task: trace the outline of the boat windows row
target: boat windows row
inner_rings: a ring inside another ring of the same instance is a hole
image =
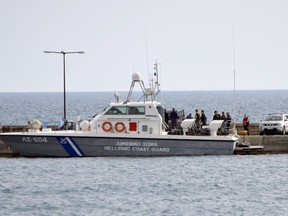
[[[145,115],[145,106],[113,106],[104,114],[107,115],[138,115]]]

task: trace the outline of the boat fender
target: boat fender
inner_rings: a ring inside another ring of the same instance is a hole
[[[83,120],[82,122],[81,120],[80,126],[81,130],[85,131],[89,131],[90,124],[89,121],[85,120]]]
[[[117,122],[115,125],[115,130],[119,133],[123,132],[123,130],[124,132],[126,128],[124,123],[122,122]]]
[[[112,128],[112,123],[107,121],[105,121],[102,125],[102,130],[106,132],[110,132],[111,131],[113,127]]]
[[[42,126],[40,121],[36,119],[32,121],[32,123],[31,121],[29,125],[31,129],[38,130],[42,127],[40,126]]]

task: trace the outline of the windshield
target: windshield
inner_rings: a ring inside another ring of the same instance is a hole
[[[126,115],[127,113],[127,107],[125,106],[113,106],[104,114],[107,115]]]
[[[282,121],[283,119],[283,117],[281,116],[276,116],[270,115],[265,117],[265,121]]]

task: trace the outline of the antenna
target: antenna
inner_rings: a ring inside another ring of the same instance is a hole
[[[155,61],[154,68],[153,78],[154,76],[155,77],[155,81],[154,82],[154,78],[153,79],[154,83],[153,81],[152,85],[154,85],[153,88],[154,95],[153,99],[155,99],[158,94],[159,94],[160,90],[159,76],[159,72],[158,67],[159,63],[157,62],[157,58]]]
[[[233,62],[234,76],[234,93],[235,91],[236,86],[235,75],[236,75],[235,68],[235,45],[234,30],[234,24],[232,21],[232,30],[233,44]]]
[[[148,79],[150,84],[150,88],[152,88],[151,85],[150,80],[149,65],[150,65],[149,62],[148,46],[148,42],[147,35],[146,26],[144,26],[145,35],[145,39],[146,51],[146,61],[147,67]]]
[[[128,95],[126,100],[124,103],[124,104],[129,102],[131,98],[134,87],[137,82],[140,86],[142,90],[143,94],[139,101],[143,98],[144,99],[144,103],[148,98],[149,97],[151,97],[151,101],[154,101],[157,96],[160,92],[159,74],[158,67],[159,64],[156,59],[156,63],[154,64],[154,68],[153,77],[150,83],[151,88],[145,88],[144,82],[143,81],[140,77],[140,74],[138,73],[133,73],[132,76],[132,81]]]
[[[232,20],[232,34],[233,50],[233,100],[235,103],[236,93],[236,69],[234,68],[236,68],[235,64],[236,66],[235,61],[235,42],[234,27],[234,23]],[[233,115],[236,122],[235,109],[235,104],[234,102],[233,111]]]

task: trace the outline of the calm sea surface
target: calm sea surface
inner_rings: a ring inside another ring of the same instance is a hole
[[[0,158],[0,215],[50,215],[172,215],[288,215],[288,155],[263,155],[235,156],[171,157],[147,158],[110,157],[106,158],[71,158],[67,159],[17,158]],[[259,122],[266,113],[279,112],[288,113],[288,91],[242,91],[238,92],[220,91],[208,92],[162,92],[159,98],[167,109],[174,107],[178,110],[184,109],[186,114],[196,109],[204,109],[210,121],[214,111],[230,111],[239,123],[244,114],[248,114],[251,122]],[[0,123],[5,124],[26,124],[28,120],[60,120],[63,115],[63,101],[61,93],[0,93]],[[71,120],[75,119],[80,115],[82,119],[89,118],[98,113],[113,99],[113,93],[67,93],[67,115]],[[121,93],[123,101],[128,93]]]
[[[0,215],[76,215],[172,215],[270,215],[288,215],[288,170],[287,165],[288,159],[287,155],[276,155],[238,156],[164,157],[156,158],[87,158],[53,159],[0,158]]]
[[[247,114],[250,118],[250,122],[259,122],[268,113],[276,113],[274,112],[288,113],[288,90],[280,90],[276,91],[236,91],[234,94],[233,91],[198,91],[185,92],[181,91],[177,92],[161,92],[157,99],[161,102],[163,106],[169,110],[173,107],[179,110],[184,110],[187,115],[190,111],[193,115],[196,109],[203,109],[208,117],[208,121],[212,119],[213,114],[216,109],[219,112],[230,112],[237,122],[241,122],[244,114]],[[0,121],[3,124],[26,124],[28,120],[38,119],[39,120],[61,120],[63,117],[63,93],[0,93]],[[81,119],[90,118],[95,114],[99,112],[115,99],[112,92],[94,92],[86,93],[67,93],[67,117],[72,120],[76,120],[81,115]],[[127,92],[120,93],[122,101],[127,98]],[[139,93],[133,95],[135,99],[139,99]]]

